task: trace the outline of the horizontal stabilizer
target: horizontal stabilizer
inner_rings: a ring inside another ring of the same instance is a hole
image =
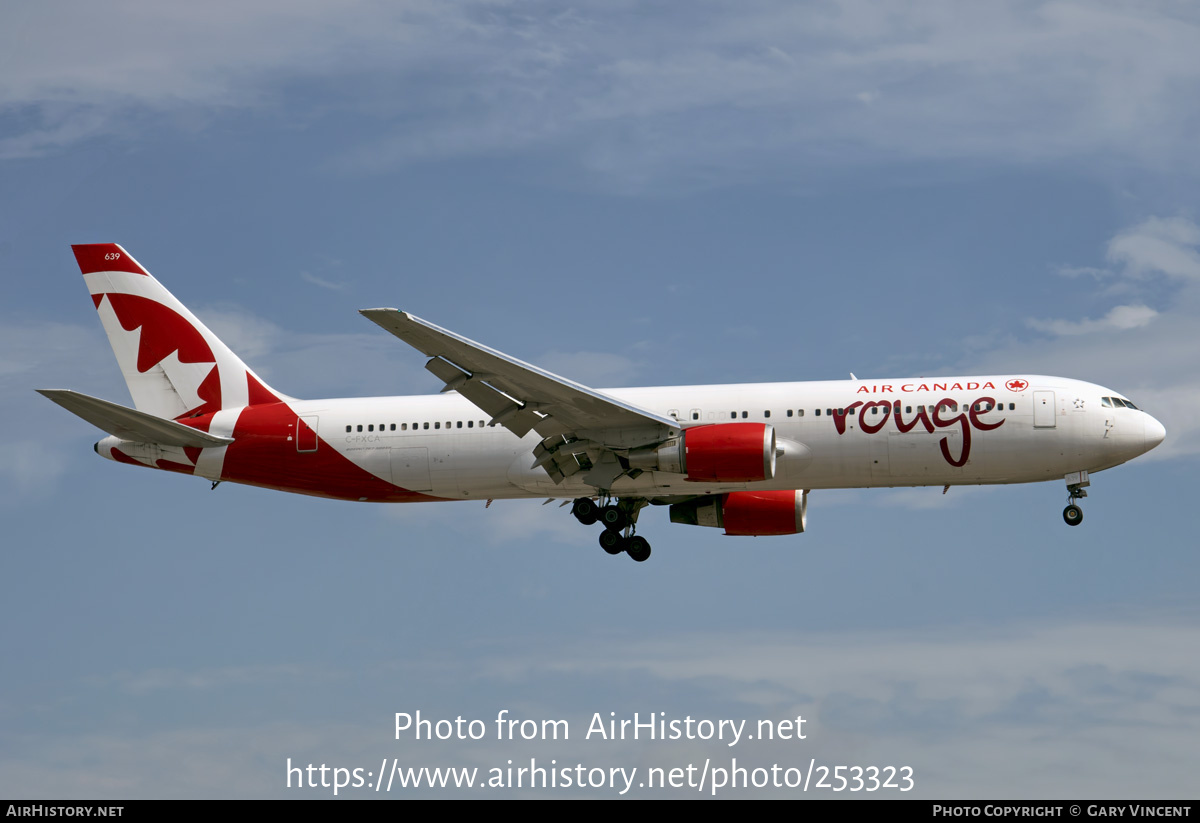
[[[180,423],[70,390],[36,390],[41,394],[74,414],[104,431],[124,440],[172,446],[211,447],[226,445],[232,443],[233,439],[212,435]]]

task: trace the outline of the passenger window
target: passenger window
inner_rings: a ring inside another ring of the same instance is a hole
[[[352,431],[352,426],[348,425],[346,427],[346,432],[349,433]]]
[[[357,431],[361,433],[363,431],[363,427],[360,423],[358,426],[357,424]]]
[[[741,415],[744,420],[748,417],[748,412],[744,410],[743,410]]]
[[[770,410],[764,410],[764,418],[770,418],[771,414]]]
[[[692,419],[695,420],[699,420],[700,418],[700,413],[697,411],[693,411],[692,414]]]
[[[793,410],[789,409],[788,409],[786,413],[789,418],[793,417]]]
[[[463,425],[462,421],[457,421],[456,426],[456,428],[460,429],[464,426]]]
[[[736,419],[737,415],[736,411],[732,411],[730,415],[731,419]]]
[[[803,417],[805,413],[803,409],[799,409],[801,410],[798,410],[798,416]]]
[[[424,422],[423,424],[423,428],[424,430],[428,430],[429,428],[429,424],[428,422]]]

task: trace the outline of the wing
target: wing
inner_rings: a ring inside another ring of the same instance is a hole
[[[681,434],[678,422],[530,365],[395,308],[363,309],[363,315],[430,358],[425,367],[445,383],[443,391],[457,391],[490,416],[493,424],[503,426],[522,438],[532,430],[544,438],[534,450],[534,466],[541,465],[556,482],[579,471],[589,471],[588,482],[605,486],[629,468],[620,461],[631,450],[656,444]]]

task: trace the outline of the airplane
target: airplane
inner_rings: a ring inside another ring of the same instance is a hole
[[[86,244],[71,247],[132,397],[134,409],[69,390],[39,390],[44,396],[108,433],[93,449],[112,461],[202,477],[216,485],[227,482],[350,501],[405,502],[537,498],[561,501],[583,525],[601,524],[599,543],[606,552],[646,561],[651,545],[637,530],[639,512],[648,505],[667,505],[671,522],[717,528],[736,536],[790,535],[805,532],[809,491],[841,488],[980,485],[1066,480],[1065,523],[1079,526],[1091,475],[1142,455],[1164,441],[1165,428],[1116,391],[1074,379],[1024,374],[836,381],[593,389],[533,366],[392,307],[362,310],[364,316],[429,358],[424,367],[445,384],[438,395],[300,400],[280,393],[265,383],[119,244]]]

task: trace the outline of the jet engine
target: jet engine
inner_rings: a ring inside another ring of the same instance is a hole
[[[720,495],[703,496],[682,503],[672,504],[669,509],[671,522],[692,525],[724,528],[727,535],[742,536],[762,536],[804,533],[806,526],[807,491],[795,490],[777,491],[741,491]]]
[[[775,429],[770,424],[749,422],[705,425],[687,429],[682,436],[656,447],[631,451],[627,458],[631,468],[671,472],[684,474],[689,482],[758,482],[775,478],[777,457]]]

